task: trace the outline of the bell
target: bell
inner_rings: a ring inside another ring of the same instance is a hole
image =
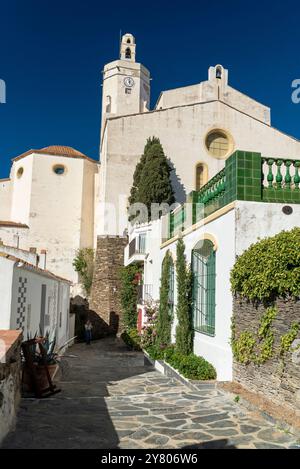
[[[217,79],[221,79],[222,77],[222,70],[219,66],[216,71],[216,77]]]

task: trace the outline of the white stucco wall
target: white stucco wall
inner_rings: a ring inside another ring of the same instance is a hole
[[[9,329],[19,329],[20,326],[16,319],[19,317],[18,308],[20,305],[24,306],[24,338],[32,337],[36,334],[40,334],[42,294],[42,285],[46,285],[45,298],[45,313],[48,317],[45,321],[45,326],[41,334],[51,333],[55,331],[57,338],[57,345],[60,346],[68,340],[69,336],[69,284],[54,279],[30,269],[22,267],[10,261],[14,265],[14,269],[12,285],[12,296],[10,322]],[[19,289],[24,284],[26,289],[21,295]]]
[[[12,189],[12,185],[10,180],[8,179],[0,179],[0,220],[1,220],[5,221],[10,220],[11,207]]]
[[[10,227],[0,227],[0,238],[7,245],[16,246],[19,238],[19,248],[27,250],[31,247],[36,247],[38,251],[47,250],[47,268],[54,273],[77,284],[78,276],[73,267],[72,263],[77,250],[82,247],[94,247],[95,243],[94,217],[95,211],[95,183],[97,179],[99,165],[83,158],[74,158],[44,154],[31,154],[14,162],[11,173],[13,186],[12,208],[10,220],[25,223],[29,226],[29,229]],[[53,167],[59,164],[65,166],[65,173],[61,175],[54,174]],[[22,177],[18,178],[16,174],[21,166],[24,170]]]
[[[0,329],[6,330],[10,328],[10,317],[12,298],[12,290],[13,274],[13,270],[14,264],[6,258],[0,257],[0,297],[1,301],[0,312]]]
[[[252,244],[263,238],[275,235],[281,231],[285,230],[289,230],[295,227],[300,227],[300,205],[295,204],[291,205],[293,212],[291,215],[286,215],[282,212],[282,208],[289,204],[270,203],[250,202],[236,201],[236,225],[235,229],[236,245],[236,255],[239,255]]]
[[[28,155],[27,157],[14,162],[11,170],[12,192],[12,200],[10,220],[28,225],[30,219],[31,201],[32,182],[33,174],[33,155]],[[21,177],[18,177],[18,171],[23,167],[23,173]]]

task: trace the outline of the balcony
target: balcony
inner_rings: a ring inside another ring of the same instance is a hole
[[[128,265],[134,262],[143,262],[145,258],[146,252],[146,233],[141,233],[131,240],[129,244],[126,246],[125,251],[125,265]]]
[[[273,158],[263,157],[260,153],[237,151],[225,161],[225,167],[217,174],[203,187],[198,191],[193,191],[189,195],[186,203],[177,208],[166,217],[167,226],[164,231],[165,235],[163,237],[165,241],[172,238],[191,226],[228,204],[237,200],[274,203],[300,204],[300,160]]]

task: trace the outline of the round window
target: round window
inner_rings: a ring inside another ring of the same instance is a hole
[[[209,154],[217,158],[225,158],[232,149],[232,143],[230,137],[224,131],[218,130],[213,130],[207,135],[205,143]]]
[[[17,177],[20,178],[21,178],[24,172],[24,168],[22,167],[20,167],[17,171]]]
[[[54,173],[58,175],[63,175],[65,172],[66,171],[65,166],[61,165],[55,165],[53,168]]]

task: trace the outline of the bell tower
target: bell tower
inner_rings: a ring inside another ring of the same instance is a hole
[[[128,33],[122,36],[120,47],[120,59],[105,65],[103,72],[102,114],[101,133],[102,137],[106,120],[110,117],[140,113],[149,111],[150,101],[150,72],[141,64],[136,62],[136,44],[134,36]]]

